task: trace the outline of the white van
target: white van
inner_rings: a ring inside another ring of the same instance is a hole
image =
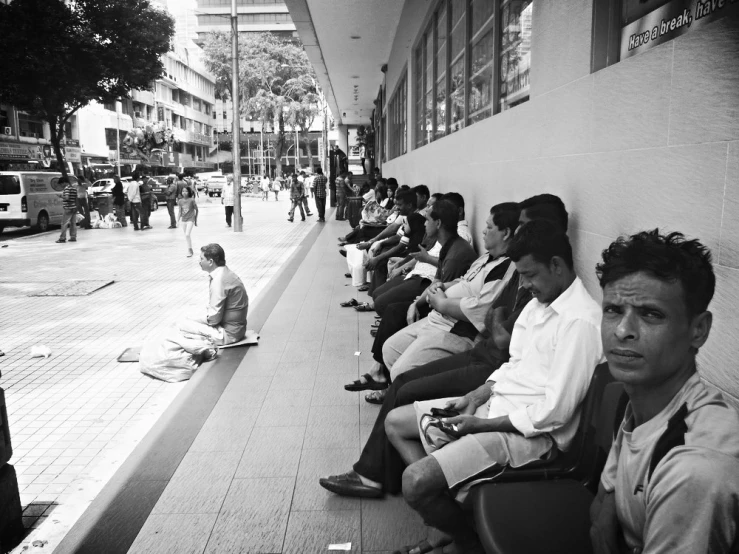
[[[3,171],[0,174],[0,233],[4,227],[12,227],[34,226],[41,231],[47,231],[50,224],[61,225],[63,216],[62,195],[64,185],[58,183],[61,173],[56,172]],[[70,176],[71,182],[76,183],[76,177]]]

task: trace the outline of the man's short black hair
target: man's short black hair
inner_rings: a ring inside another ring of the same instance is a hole
[[[201,247],[201,251],[206,259],[213,261],[217,266],[225,266],[226,262],[225,257],[225,253],[223,249],[219,244],[215,243],[211,243]]]
[[[421,184],[416,186],[412,188],[413,192],[419,195],[423,196],[428,199],[430,195],[430,191],[426,185]]]
[[[416,203],[416,197],[415,193],[411,190],[398,190],[395,196],[395,203],[397,204],[401,203],[410,204],[415,207]]]
[[[634,273],[644,272],[662,281],[681,284],[688,313],[692,317],[706,311],[715,291],[715,276],[712,265],[712,258],[710,250],[696,239],[687,240],[682,233],[676,232],[665,235],[660,234],[658,228],[650,231],[645,231],[626,237],[620,237],[601,253],[603,262],[596,265],[596,273],[602,288],[609,284]]]
[[[323,173],[323,171],[321,167],[319,167],[315,169],[315,173],[319,175],[322,175]]]
[[[507,249],[507,255],[512,261],[517,262],[526,255],[531,255],[536,262],[542,263],[548,266],[554,256],[562,259],[571,270],[574,265],[571,245],[565,232],[554,222],[546,220],[534,220],[523,225],[514,236]]]
[[[387,178],[387,185],[392,188],[396,189],[398,188],[398,184],[397,180],[393,177],[389,177],[391,178]]]
[[[443,199],[444,198],[444,194],[442,193],[435,193],[430,196],[434,198],[437,202]]]
[[[493,217],[493,222],[499,230],[503,231],[507,229],[511,234],[515,233],[518,226],[520,211],[518,207],[518,203],[512,202],[508,202],[494,205],[490,211]]]
[[[453,236],[457,235],[458,213],[458,208],[451,202],[442,199],[434,203],[429,214],[432,219],[436,221],[441,221],[441,226]]]
[[[539,194],[531,197],[519,203],[519,207],[521,211],[526,210],[526,214],[529,220],[540,219],[544,219],[549,220],[560,226],[566,233],[568,229],[568,213],[563,202],[558,196],[551,194]]]
[[[449,192],[444,195],[444,199],[452,203],[457,206],[458,210],[461,210],[460,217],[462,219],[464,219],[464,214],[465,204],[463,196],[459,193],[455,192]]]

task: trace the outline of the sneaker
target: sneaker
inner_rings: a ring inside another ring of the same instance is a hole
[[[61,238],[55,241],[57,243],[66,243],[66,239],[61,239]]]
[[[290,222],[293,222],[294,221],[293,218],[288,218],[289,223]]]
[[[169,229],[175,229],[176,227],[177,226],[172,226],[172,225],[167,228]]]
[[[135,226],[134,231],[139,231],[140,230],[137,226],[136,228]]]
[[[301,217],[301,221],[305,221],[306,220],[304,216],[302,219]]]
[[[313,216],[313,214],[311,213],[306,213],[307,216]]]
[[[75,242],[78,240],[75,238],[71,238],[70,237],[69,242]]]

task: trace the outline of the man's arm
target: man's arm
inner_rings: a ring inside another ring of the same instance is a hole
[[[209,303],[207,307],[207,314],[206,319],[208,324],[214,326],[221,324],[226,307],[226,304],[228,297],[221,279],[214,279],[210,285],[210,294]]]
[[[601,482],[599,485],[598,492],[590,508],[590,515],[591,523],[590,536],[594,554],[619,554],[619,537],[621,533],[620,525],[617,516],[615,498],[615,493],[612,491],[607,491]]]

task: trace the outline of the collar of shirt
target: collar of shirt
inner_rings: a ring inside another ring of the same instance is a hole
[[[574,282],[552,302],[548,306],[548,308],[559,314],[565,312],[569,309],[582,306],[582,299],[589,296],[581,280],[576,276]]]
[[[209,275],[211,282],[216,278],[220,277],[224,271],[225,266],[217,266],[213,271],[209,273]]]

